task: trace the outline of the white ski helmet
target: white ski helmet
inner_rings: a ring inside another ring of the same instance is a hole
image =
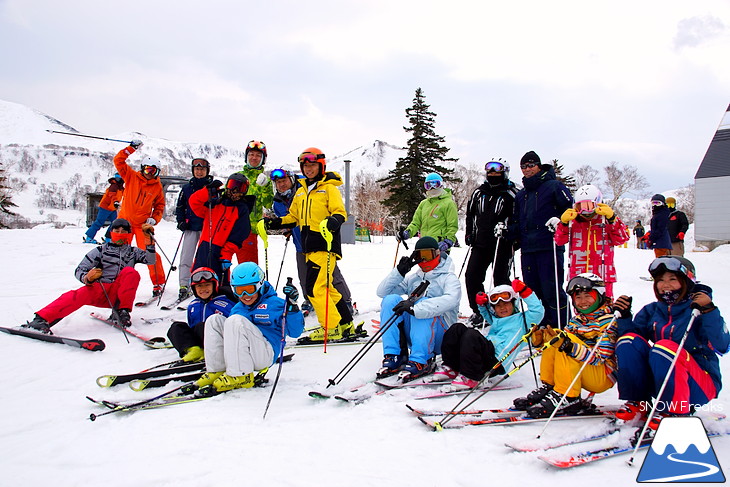
[[[517,294],[510,285],[498,285],[492,289],[487,293],[488,297],[488,307],[490,311],[494,315],[494,309],[493,305],[500,301],[511,302],[516,306]]]
[[[590,184],[579,187],[574,194],[574,209],[581,215],[587,216],[595,214],[595,209],[597,205],[602,203],[602,193],[596,186]]]

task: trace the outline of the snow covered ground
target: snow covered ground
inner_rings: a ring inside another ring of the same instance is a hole
[[[208,486],[259,485],[335,486],[386,485],[535,485],[535,481],[569,485],[626,485],[635,481],[644,452],[630,469],[620,457],[567,471],[555,470],[532,455],[516,453],[504,447],[504,441],[533,438],[543,425],[473,427],[436,433],[425,427],[404,407],[407,398],[380,396],[358,406],[309,398],[306,393],[335,375],[357,351],[355,346],[329,347],[327,355],[314,348],[296,348],[294,360],[285,366],[266,420],[262,416],[271,388],[236,391],[201,402],[129,414],[116,414],[89,421],[89,413],[102,411],[84,396],[124,401],[153,396],[157,390],[136,393],[123,384],[103,391],[94,382],[102,374],[133,372],[177,358],[174,350],[149,350],[139,340],[127,344],[122,333],[88,317],[90,308],[83,308],[54,327],[55,334],[84,338],[102,338],[107,350],[95,353],[0,333],[0,346],[5,362],[0,399],[0,467],[4,485]],[[0,251],[4,261],[0,297],[4,326],[17,326],[62,292],[80,286],[73,276],[74,268],[91,246],[78,243],[85,228],[6,230],[0,232]],[[392,266],[396,247],[393,237],[345,246],[342,267],[360,312],[359,320],[378,319],[379,302],[375,287]],[[636,309],[654,299],[650,282],[641,280],[654,253],[629,248],[616,250],[619,279],[615,292],[633,295]],[[724,246],[710,253],[688,253],[701,281],[715,288],[715,302],[728,318],[730,311],[730,247]],[[476,406],[503,408],[535,386],[531,368],[527,367],[510,379],[522,383],[521,389],[488,393]],[[165,312],[153,307],[132,312],[138,329],[151,336],[164,336],[170,320],[145,326],[139,317],[182,317],[184,312]],[[343,382],[353,385],[372,376],[382,358],[378,344]],[[281,237],[271,236],[268,253],[270,280],[275,283],[285,243]],[[163,222],[156,232],[165,252],[172,258],[179,235],[172,223]],[[551,423],[544,436],[561,437],[600,420]],[[730,474],[730,438],[714,439],[715,452]],[[281,278],[296,275],[293,248],[290,244]],[[138,266],[143,278],[137,298],[147,297],[152,292],[146,269]],[[713,410],[727,413],[730,408],[727,389],[713,403]],[[595,399],[598,404],[620,404],[614,388]],[[418,401],[434,408],[451,408],[457,399]],[[163,304],[173,300],[177,289],[177,275],[173,273]],[[464,247],[453,251],[457,273],[467,252]],[[721,362],[725,377],[730,377],[730,360]],[[460,311],[469,312],[465,296]],[[275,366],[268,375],[273,382]]]

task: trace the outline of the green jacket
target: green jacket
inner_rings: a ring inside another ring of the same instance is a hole
[[[256,224],[263,218],[263,208],[271,208],[273,204],[273,184],[271,180],[267,178],[266,184],[262,186],[256,185],[256,179],[264,170],[263,164],[257,168],[244,167],[239,173],[245,175],[249,182],[249,188],[247,194],[255,196],[255,203],[254,207],[250,213],[251,233],[257,234]]]
[[[447,238],[453,242],[456,242],[456,233],[458,229],[458,211],[452,196],[452,190],[446,187],[440,196],[424,199],[418,206],[413,216],[412,222],[408,225],[407,229],[411,236],[415,236],[418,231],[421,236],[430,236],[439,241]]]

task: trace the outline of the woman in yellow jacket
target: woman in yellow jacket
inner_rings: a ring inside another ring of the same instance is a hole
[[[340,339],[353,332],[352,316],[341,295],[332,284],[333,280],[332,275],[336,266],[336,261],[342,258],[340,231],[340,227],[346,220],[347,216],[342,197],[338,188],[343,183],[338,173],[325,171],[326,165],[325,155],[318,148],[308,148],[301,153],[298,159],[302,173],[305,177],[294,196],[287,215],[280,218],[266,218],[267,225],[273,229],[298,226],[301,232],[302,246],[306,261],[306,276],[305,291],[317,315],[321,327],[302,340],[308,343],[323,343],[326,327],[328,340]],[[320,224],[324,220],[333,237],[329,253],[326,240],[320,231]]]

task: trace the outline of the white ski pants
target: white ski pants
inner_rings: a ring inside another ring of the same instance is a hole
[[[273,362],[274,352],[272,347],[258,328],[246,318],[240,315],[232,315],[227,318],[218,314],[213,314],[205,321],[205,332],[204,349],[207,372],[219,372],[224,371],[230,376],[241,376],[271,366]]]

